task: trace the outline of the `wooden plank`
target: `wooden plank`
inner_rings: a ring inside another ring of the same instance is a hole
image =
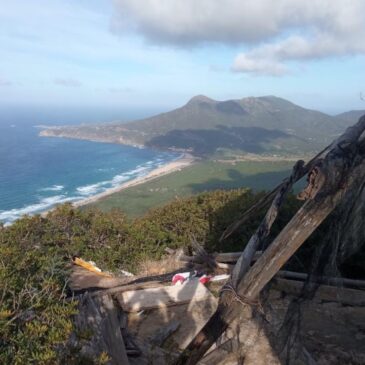
[[[141,290],[124,292],[116,295],[117,300],[125,311],[130,312],[136,312],[147,309],[158,308],[181,304],[190,302],[193,298],[196,301],[202,301],[207,299],[212,296],[209,290],[197,280],[193,280],[183,285],[168,286],[160,288],[152,288]]]
[[[225,263],[231,263],[235,262],[239,259],[242,254],[242,252],[232,252],[228,253],[216,253],[212,254],[212,258],[214,258],[216,262]],[[195,256],[180,255],[177,259],[184,262],[201,263],[201,259]],[[257,251],[254,256],[253,261],[255,261],[259,258],[262,253],[262,251]]]
[[[341,303],[345,305],[358,306],[365,306],[365,293],[363,290],[359,290],[347,288],[339,288],[331,286],[325,285],[320,285],[316,291],[314,299],[320,301],[337,302]],[[296,296],[300,295],[304,284],[303,282],[278,278],[273,280],[272,289],[277,290]]]
[[[320,276],[317,279],[313,277],[311,281],[331,286],[344,287],[365,288],[365,280],[352,279],[339,277]],[[308,274],[283,270],[281,270],[274,276],[278,277],[296,280],[304,281],[308,279]],[[223,263],[218,262],[217,264],[219,268],[228,270],[232,270],[233,266],[234,265]]]
[[[131,277],[113,277],[101,276],[101,275],[76,265],[73,265],[68,285],[72,291],[79,291],[87,289],[96,288],[100,288],[104,289],[119,286],[131,281]]]
[[[342,287],[343,286],[348,286],[361,288],[365,288],[365,281],[363,280],[352,279],[337,277],[333,277],[323,276],[316,278],[312,278],[311,281],[315,282],[319,282],[327,285],[338,286]],[[304,273],[295,272],[280,270],[276,275],[276,276],[290,279],[301,280],[303,281],[308,279],[308,274]]]
[[[242,252],[232,252],[230,253],[219,253],[215,254],[215,258],[217,262],[227,263],[231,263],[235,262],[239,259],[242,254]],[[262,251],[256,251],[252,261],[256,261],[262,254]]]
[[[157,346],[152,345],[149,341],[144,341],[138,338],[136,340],[136,344],[142,351],[140,356],[136,357],[129,357],[129,361],[130,365],[171,365],[174,359],[178,358],[178,353],[173,352],[165,350]]]
[[[237,344],[234,342],[238,342],[233,339],[230,339],[218,346],[214,349],[206,354],[199,363],[199,365],[214,365],[225,364],[230,363],[231,357],[233,357],[234,362],[232,363],[237,364],[237,348],[239,345],[239,343]]]
[[[112,360],[113,364],[128,365],[128,358],[126,352],[124,341],[121,333],[121,329],[119,325],[118,310],[114,305],[113,300],[110,295],[107,295],[94,299],[96,303],[100,303],[100,309],[103,319],[100,326],[101,333],[104,340],[107,346],[108,352]]]
[[[293,185],[308,167],[304,166],[304,161],[301,160],[297,161],[292,170],[290,177],[283,182],[283,186],[275,196],[272,203],[265,216],[256,231],[250,239],[235,266],[231,274],[232,278],[231,280],[234,287],[238,287],[238,284],[249,270],[253,259],[259,246],[270,234],[271,228],[279,213],[281,207],[287,195],[292,188]]]
[[[128,325],[130,330],[139,340],[143,340],[151,344],[151,340],[160,329],[176,321],[180,323],[179,328],[169,338],[167,347],[170,349],[170,344],[174,344],[173,347],[177,346],[181,351],[185,348],[195,336],[204,326],[216,309],[217,305],[217,300],[213,295],[203,301],[195,301],[194,298],[188,303],[176,305],[168,307],[152,309],[145,314],[140,315],[135,312],[129,314],[129,320]]]
[[[279,234],[249,271],[245,277],[238,285],[238,293],[249,298],[256,298],[263,288],[298,249],[313,232],[335,208],[344,197],[346,191],[350,191],[360,185],[365,180],[365,159],[362,159],[360,163],[352,168],[351,172],[344,176],[337,174],[335,170],[331,168],[332,161],[328,162],[329,175],[325,190],[326,193],[316,195],[315,197],[308,199],[291,220]],[[336,160],[337,166],[339,170],[348,162],[345,156],[341,162]],[[346,189],[334,189],[340,184],[339,179]],[[363,121],[365,130],[365,117]]]
[[[132,291],[150,288],[154,288],[165,287],[165,284],[160,282],[154,281],[150,281],[152,282],[143,282],[135,284],[129,284],[108,289],[106,289],[94,291],[90,294],[92,297],[98,296],[102,296],[106,294],[113,294],[111,295],[117,294],[128,291]]]
[[[78,266],[73,265],[68,285],[71,290],[76,292],[88,290],[103,295],[107,293],[114,293],[120,291],[124,291],[137,289],[147,287],[163,285],[164,282],[171,282],[172,277],[177,273],[184,271],[184,269],[177,270],[169,273],[145,277],[134,276],[108,277],[102,276]]]
[[[109,365],[128,365],[128,361],[120,326],[120,309],[114,305],[113,299],[108,295],[96,298],[91,298],[87,292],[80,298],[79,305],[79,312],[74,318],[75,329],[79,332],[87,331],[91,333],[90,337],[87,341],[82,340],[79,345],[81,354],[85,357],[91,359],[95,359],[103,352],[107,353],[110,358]]]
[[[165,326],[159,328],[159,330],[151,337],[150,342],[152,345],[162,347],[162,346],[168,337],[172,334],[177,331],[180,326],[180,322],[176,320],[173,320]]]

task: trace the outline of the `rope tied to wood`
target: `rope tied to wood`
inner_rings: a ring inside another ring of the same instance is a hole
[[[248,305],[252,307],[256,307],[260,313],[264,314],[264,310],[260,300],[254,300],[245,296],[241,295],[239,295],[231,283],[227,283],[221,288],[220,293],[226,292],[230,292],[231,303],[235,301],[239,302],[240,303],[245,306],[246,305]]]

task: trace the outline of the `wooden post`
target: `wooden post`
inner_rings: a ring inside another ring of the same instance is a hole
[[[197,363],[211,346],[235,319],[245,312],[250,309],[260,292],[286,262],[333,210],[351,189],[355,189],[362,184],[365,179],[365,161],[364,140],[359,140],[365,129],[365,116],[363,116],[356,125],[347,129],[345,133],[327,148],[328,152],[324,158],[319,158],[312,161],[308,179],[309,183],[301,197],[307,200],[302,207],[266,250],[258,260],[243,277],[236,275],[237,281],[230,291],[222,292],[217,310],[205,326],[197,335],[177,360],[176,365],[188,364],[192,365]],[[240,260],[235,267],[235,273],[245,273],[241,266],[244,260]]]

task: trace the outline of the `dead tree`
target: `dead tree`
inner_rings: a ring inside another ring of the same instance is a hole
[[[266,196],[247,213],[251,213],[258,209],[272,203],[263,221],[247,245],[235,267],[228,285],[223,288],[217,310],[205,326],[192,341],[176,362],[175,365],[190,364],[195,364],[203,357],[206,352],[238,318],[242,327],[249,325],[251,311],[259,304],[258,299],[260,293],[265,286],[296,251],[336,207],[343,205],[351,198],[358,196],[364,198],[365,164],[365,115],[354,126],[347,129],[343,135],[336,140],[307,164],[300,161],[294,166],[292,176]],[[295,182],[308,173],[308,186],[298,197],[305,201],[301,208],[268,247],[254,265],[250,266],[252,260],[260,242],[267,236],[287,193]],[[225,237],[244,222],[247,214],[242,219],[227,230]],[[354,230],[358,229],[360,217]],[[240,343],[244,346],[245,338]]]

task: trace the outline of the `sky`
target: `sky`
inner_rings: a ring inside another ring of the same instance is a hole
[[[365,90],[365,0],[355,0],[169,0],[1,0],[0,13],[0,105],[41,105],[69,107],[80,106],[125,107],[130,109],[149,108],[164,111],[183,105],[194,95],[203,94],[218,100],[237,99],[249,96],[275,95],[292,101],[302,106],[333,114],[353,109],[365,109],[365,103],[360,96]]]

